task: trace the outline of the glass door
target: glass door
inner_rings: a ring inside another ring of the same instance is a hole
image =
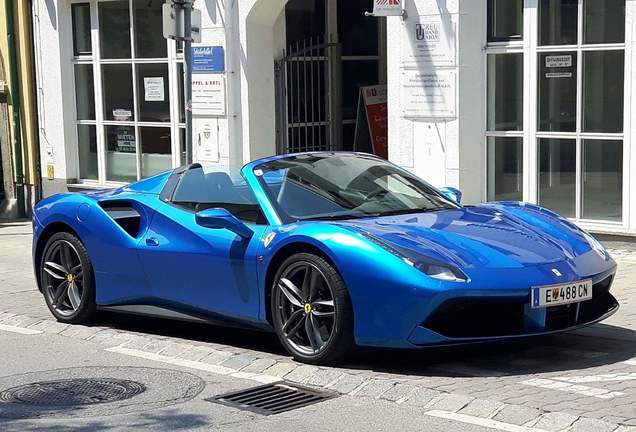
[[[563,216],[575,219],[621,222],[623,218],[623,148],[625,0],[542,0],[538,2],[537,89],[538,203],[555,211]]]
[[[621,225],[624,219],[623,171],[624,167],[625,17],[626,0],[489,0],[488,7],[486,159],[488,172],[487,199],[492,200],[522,200],[537,203],[576,221]]]

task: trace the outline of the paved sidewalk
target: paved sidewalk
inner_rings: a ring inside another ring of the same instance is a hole
[[[420,410],[440,410],[493,419],[501,422],[551,431],[636,431],[636,286],[636,246],[624,243],[606,243],[619,263],[619,271],[613,290],[621,305],[619,312],[602,324],[569,334],[478,346],[415,351],[379,350],[365,351],[349,364],[339,367],[317,367],[298,364],[285,355],[273,336],[246,331],[152,319],[107,315],[94,326],[69,326],[54,322],[35,286],[30,255],[31,236],[29,223],[0,223],[0,324],[86,340],[114,352],[261,382],[283,379],[329,389],[356,397],[391,401]]]

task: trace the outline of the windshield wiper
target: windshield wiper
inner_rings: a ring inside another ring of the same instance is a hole
[[[453,209],[450,207],[438,206],[436,207],[427,208],[419,209],[406,209],[394,210],[383,212],[379,212],[372,215],[376,217],[401,215],[422,213]]]
[[[304,218],[299,218],[298,221],[319,221],[317,220],[334,221],[341,220],[356,219],[373,216],[374,215],[356,214],[341,214],[337,215],[328,215],[316,216]]]

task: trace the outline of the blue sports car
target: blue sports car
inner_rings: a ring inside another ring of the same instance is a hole
[[[275,331],[284,347],[298,360],[316,364],[334,362],[346,355],[355,345],[400,348],[467,343],[567,331],[601,321],[617,311],[618,303],[609,291],[617,266],[599,241],[564,218],[538,206],[516,202],[501,202],[462,207],[460,191],[449,188],[438,190],[398,166],[370,155],[351,153],[309,153],[271,157],[253,162],[238,170],[193,164],[115,190],[53,196],[40,202],[33,213],[33,257],[39,287],[54,317],[65,323],[87,322],[99,309]]]

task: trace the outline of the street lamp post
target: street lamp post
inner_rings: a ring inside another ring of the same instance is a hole
[[[164,36],[184,43],[184,86],[183,90],[184,94],[185,124],[186,128],[185,139],[185,163],[190,165],[193,161],[193,143],[192,100],[192,57],[191,48],[193,40],[192,13],[194,0],[166,0],[166,5],[164,8]],[[179,28],[182,21],[183,27]]]
[[[193,161],[193,145],[192,102],[192,54],[191,50],[192,40],[192,4],[193,0],[184,0],[184,76],[185,117],[186,129],[185,145],[186,155],[186,164],[191,164]]]

